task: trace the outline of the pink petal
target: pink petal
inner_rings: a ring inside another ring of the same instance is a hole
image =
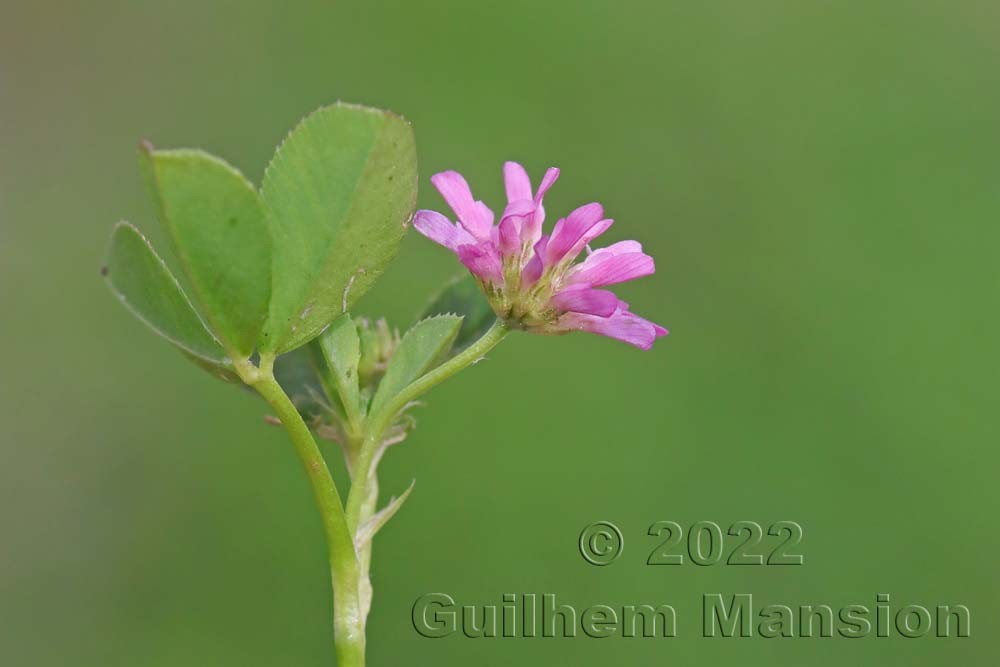
[[[447,171],[432,176],[431,181],[454,212],[465,229],[478,239],[483,240],[488,239],[493,223],[494,216],[492,211],[481,202],[474,200],[470,189],[464,177],[454,171]]]
[[[531,215],[526,217],[521,228],[521,241],[523,244],[532,245],[538,241],[541,236],[542,227],[545,217],[545,210],[539,200],[539,203],[533,205],[533,211]]]
[[[571,268],[567,275],[566,279],[569,284],[586,283],[596,287],[620,283],[653,274],[656,270],[653,258],[643,253],[630,252],[622,254],[606,251],[597,251],[590,255],[581,263]]]
[[[568,287],[554,294],[551,298],[549,303],[558,310],[589,314],[605,318],[611,316],[619,306],[620,301],[611,291],[592,289],[590,285],[581,284]]]
[[[584,239],[592,239],[605,230],[610,223],[595,234],[589,235],[592,229],[602,224],[603,209],[599,203],[591,203],[576,209],[565,218],[558,221],[555,226],[551,235],[551,240],[547,247],[545,260],[547,264],[553,264],[567,257],[571,259],[582,250],[589,241]],[[576,247],[576,253],[571,253]]]
[[[559,170],[556,168],[549,168],[544,176],[534,199],[536,207],[534,214],[530,217],[522,227],[521,237],[522,243],[530,245],[536,243],[541,236],[543,223],[545,218],[545,210],[542,203],[545,194],[548,190],[555,182],[559,175]]]
[[[548,236],[542,236],[533,246],[533,255],[525,265],[522,271],[521,281],[523,289],[529,289],[538,281],[545,269],[545,265],[542,259],[545,253],[546,247],[550,237]]]
[[[630,240],[624,240],[596,250],[592,254],[610,253],[614,254],[635,253],[642,253],[642,245],[638,241]]]
[[[522,243],[530,246],[537,242],[541,236],[542,228],[545,216],[544,208],[539,204],[533,215],[527,218],[521,229],[521,239]]]
[[[477,214],[483,228],[488,229],[493,226],[494,218],[494,213],[484,202],[476,200],[475,205],[477,210]]]
[[[474,237],[461,227],[454,224],[443,215],[437,212],[429,210],[420,210],[414,216],[414,227],[423,235],[441,245],[454,251],[461,245],[476,243]]]
[[[497,245],[503,258],[513,257],[521,248],[520,238],[520,219],[516,217],[504,217],[501,221],[498,227],[498,232]]]
[[[656,338],[668,334],[667,330],[625,310],[619,310],[610,317],[600,317],[579,313],[567,313],[559,318],[558,325],[565,330],[580,330],[610,337],[627,343],[644,350],[650,349]]]
[[[529,176],[523,166],[517,162],[509,161],[504,164],[503,171],[504,175],[505,189],[509,204],[519,200],[532,200],[532,190]]]
[[[521,251],[523,234],[522,229],[529,222],[536,212],[536,207],[531,199],[513,201],[506,207],[499,226],[498,244],[503,257],[511,257]]]
[[[558,179],[560,172],[558,168],[550,167],[543,177],[537,192],[532,195],[530,178],[522,165],[516,162],[509,161],[504,164],[504,172],[505,190],[507,195],[508,203],[526,199],[533,200],[536,204],[540,204],[545,194]]]
[[[605,219],[600,221],[588,229],[566,254],[566,257],[575,258],[595,239],[601,235],[611,227],[614,221],[611,219]]]
[[[502,263],[499,252],[495,245],[489,242],[459,246],[456,251],[461,262],[476,276],[485,281],[500,285],[504,283]]]
[[[540,204],[545,194],[558,179],[560,172],[559,168],[551,167],[546,172],[542,179],[537,192],[534,198],[536,202]]]

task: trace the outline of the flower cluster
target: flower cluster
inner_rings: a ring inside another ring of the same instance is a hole
[[[556,222],[550,234],[541,233],[545,215],[543,197],[559,177],[559,169],[549,168],[534,191],[526,170],[515,161],[504,164],[504,182],[508,201],[498,224],[494,226],[495,214],[481,201],[475,200],[465,179],[454,170],[437,174],[430,179],[457,217],[457,225],[437,211],[418,210],[413,225],[425,236],[451,250],[479,281],[495,313],[510,326],[538,333],[553,334],[582,330],[614,338],[647,350],[658,336],[667,335],[667,330],[630,312],[628,304],[609,291],[599,288],[655,273],[654,261],[636,241],[623,241],[593,251],[589,244],[612,225],[599,203],[587,203]],[[585,249],[588,254],[582,262],[574,262]]]

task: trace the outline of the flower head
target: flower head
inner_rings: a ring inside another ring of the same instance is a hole
[[[612,225],[598,202],[583,205],[557,221],[549,235],[541,233],[545,215],[542,198],[559,177],[559,169],[549,167],[535,191],[525,169],[514,161],[503,165],[507,204],[496,226],[494,213],[481,201],[475,200],[465,179],[454,170],[436,174],[430,179],[457,217],[457,225],[440,213],[424,209],[416,213],[414,225],[420,233],[453,251],[479,281],[494,311],[511,326],[538,333],[555,334],[581,330],[611,337],[648,350],[658,336],[667,335],[667,330],[630,312],[629,305],[610,292],[599,288],[655,273],[654,262],[637,241],[623,241],[592,251],[589,244]],[[583,262],[574,262],[585,249],[587,254]]]

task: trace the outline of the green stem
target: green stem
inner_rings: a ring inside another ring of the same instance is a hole
[[[360,555],[356,551],[353,537],[361,520],[373,514],[377,504],[377,483],[373,475],[373,463],[384,433],[399,413],[412,401],[436,385],[476,362],[505,337],[509,330],[503,321],[497,320],[481,338],[462,352],[414,381],[404,389],[378,414],[364,421],[364,437],[354,465],[346,512],[331,474],[310,430],[289,398],[273,375],[273,357],[261,357],[259,368],[244,359],[234,363],[235,369],[243,381],[254,389],[268,402],[290,437],[308,475],[325,528],[334,593],[334,620],[336,652],[339,667],[365,667],[365,625],[371,591],[368,577],[370,543]]]
[[[346,509],[347,529],[354,535],[360,521],[373,461],[385,429],[389,427],[398,414],[411,402],[438,384],[480,360],[505,337],[509,329],[504,321],[498,319],[481,338],[457,355],[415,380],[394,397],[378,414],[370,415],[366,423],[365,436],[356,464]]]
[[[340,667],[363,667],[365,662],[365,620],[361,611],[359,595],[360,568],[338,490],[321,453],[308,427],[302,419],[298,411],[274,377],[272,370],[273,359],[262,359],[259,370],[247,362],[240,363],[237,368],[242,379],[262,396],[274,410],[291,439],[303,464],[313,489],[326,533],[334,594],[334,625],[337,660]]]

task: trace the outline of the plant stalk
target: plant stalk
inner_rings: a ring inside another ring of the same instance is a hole
[[[480,339],[444,363],[421,376],[405,388],[378,414],[363,421],[362,444],[352,467],[352,479],[346,510],[321,452],[310,430],[294,405],[273,375],[273,357],[261,357],[259,368],[244,360],[233,364],[241,379],[256,390],[269,404],[287,432],[307,473],[325,529],[334,595],[334,623],[337,664],[341,667],[365,667],[365,626],[371,598],[371,586],[368,574],[371,552],[370,542],[359,555],[353,537],[361,524],[376,512],[378,488],[373,468],[385,431],[407,405],[433,387],[477,362],[506,336],[510,329],[499,318]]]
[[[361,609],[359,586],[361,573],[351,534],[348,528],[340,496],[324,459],[308,427],[302,419],[298,411],[274,377],[269,363],[262,359],[261,368],[241,369],[240,376],[268,402],[290,437],[308,476],[325,529],[334,595],[334,624],[337,661],[340,667],[365,667],[365,619]]]

